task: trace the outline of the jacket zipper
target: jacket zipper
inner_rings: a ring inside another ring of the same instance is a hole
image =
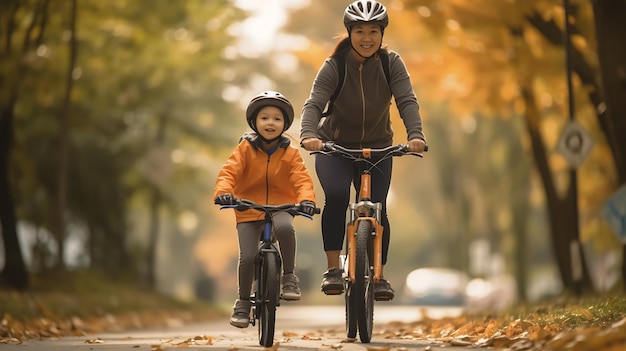
[[[266,182],[266,199],[265,203],[268,204],[269,204],[269,172],[270,160],[271,156],[269,155],[267,155],[267,159],[265,176]]]
[[[365,136],[365,119],[366,115],[365,110],[365,99],[363,83],[363,72],[362,74],[363,67],[363,63],[360,63],[359,68],[359,78],[361,94],[362,102],[362,133],[360,142],[361,146]]]

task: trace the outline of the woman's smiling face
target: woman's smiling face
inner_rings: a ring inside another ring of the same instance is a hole
[[[350,38],[353,49],[356,50],[359,55],[363,57],[369,57],[375,54],[380,47],[382,42],[382,31],[380,25],[374,24],[356,24],[351,29],[350,34]]]

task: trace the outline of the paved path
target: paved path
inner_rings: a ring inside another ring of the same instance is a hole
[[[386,337],[388,330],[393,330],[393,321],[406,322],[415,321],[421,319],[420,308],[413,306],[400,306],[377,304],[375,308],[374,336],[369,344],[346,340],[344,309],[343,305],[323,306],[304,306],[284,304],[278,308],[275,337],[275,348],[279,350],[294,350],[387,351],[440,349],[440,345],[427,340],[391,339]],[[186,350],[260,350],[265,348],[259,346],[257,328],[253,326],[243,329],[233,328],[225,319],[208,323],[189,325],[176,328],[132,331],[117,333],[110,333],[78,337],[67,337],[59,339],[32,340],[20,345],[0,345],[0,351],[73,351],[146,350],[151,351],[178,350],[182,347]],[[460,314],[460,309],[428,309],[428,315],[434,318]],[[459,350],[467,348],[447,346],[445,350]]]

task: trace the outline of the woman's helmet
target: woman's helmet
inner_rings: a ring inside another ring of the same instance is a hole
[[[388,14],[385,6],[378,2],[373,0],[357,0],[350,4],[344,11],[344,24],[349,33],[351,28],[351,27],[358,23],[368,23],[380,25],[382,30],[384,31],[388,24]]]
[[[246,118],[249,125],[254,131],[258,133],[255,122],[258,112],[262,107],[269,106],[274,106],[282,110],[285,121],[283,131],[287,130],[293,122],[294,118],[294,110],[291,104],[284,95],[275,91],[266,91],[259,94],[252,99],[249,104],[246,111]]]

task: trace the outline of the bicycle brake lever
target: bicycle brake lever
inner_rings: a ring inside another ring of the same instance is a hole
[[[241,199],[237,199],[234,205],[235,210],[240,211],[244,211],[250,209],[250,205],[245,201]]]
[[[235,205],[235,210],[240,211],[244,211],[248,209],[248,207],[244,205],[238,204],[240,205]]]
[[[401,156],[409,153],[408,144],[401,144],[397,145],[396,149],[392,151],[391,152],[390,154],[394,156]]]
[[[328,142],[324,142],[322,147],[322,151],[328,152],[333,151],[335,150],[335,146],[334,148],[335,143],[331,141],[326,141]]]

